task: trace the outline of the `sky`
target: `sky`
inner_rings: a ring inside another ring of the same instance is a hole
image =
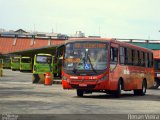
[[[87,36],[97,36],[99,35],[103,37],[129,39],[133,38],[134,39],[148,39],[152,40],[153,39],[160,40],[160,31],[159,33],[160,27],[160,0],[0,0],[0,27],[8,30],[12,30],[23,29],[28,31],[32,30],[33,31],[35,30],[41,32],[55,32],[69,35],[73,34],[77,31],[82,31]]]

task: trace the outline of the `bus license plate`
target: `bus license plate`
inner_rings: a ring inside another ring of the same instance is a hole
[[[79,84],[80,87],[86,87],[88,85],[86,84]]]

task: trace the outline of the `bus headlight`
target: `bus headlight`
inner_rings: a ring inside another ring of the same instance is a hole
[[[107,80],[108,76],[106,75],[103,76],[103,77],[98,80],[102,81]]]
[[[62,80],[67,80],[67,77],[63,76],[62,75]]]

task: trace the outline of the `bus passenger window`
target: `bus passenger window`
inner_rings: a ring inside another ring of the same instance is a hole
[[[110,57],[111,59],[111,63],[113,64],[117,64],[118,60],[118,48],[111,47]]]
[[[128,59],[127,57],[128,62],[127,65],[132,65],[132,50],[128,48],[127,49],[127,55]]]
[[[136,51],[138,52],[138,66],[141,66],[141,60],[140,55],[140,51]]]
[[[124,64],[127,65],[128,63],[128,57],[127,48],[124,48],[125,57],[125,61]]]
[[[140,66],[143,66],[144,59],[143,56],[143,52],[140,51]]]
[[[142,66],[145,67],[145,59],[146,61],[145,57],[145,53],[143,51],[143,59],[142,64],[143,62]]]
[[[135,51],[133,49],[132,51],[132,65],[134,65],[135,55]]]
[[[118,60],[118,48],[111,47],[110,52],[110,71],[113,71],[116,67]]]
[[[124,60],[125,56],[124,49],[123,47],[120,47],[120,64],[124,64],[125,62],[125,58]]]
[[[153,54],[151,53],[149,53],[149,67],[152,67],[153,65]]]
[[[149,58],[148,60],[149,56],[148,58],[148,53],[145,53],[145,67],[148,68],[149,66],[148,67],[149,63],[148,65],[149,62]]]

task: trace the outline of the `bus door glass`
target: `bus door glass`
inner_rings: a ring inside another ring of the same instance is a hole
[[[113,71],[115,69],[118,62],[118,45],[116,44],[111,43],[110,52],[110,71]]]

